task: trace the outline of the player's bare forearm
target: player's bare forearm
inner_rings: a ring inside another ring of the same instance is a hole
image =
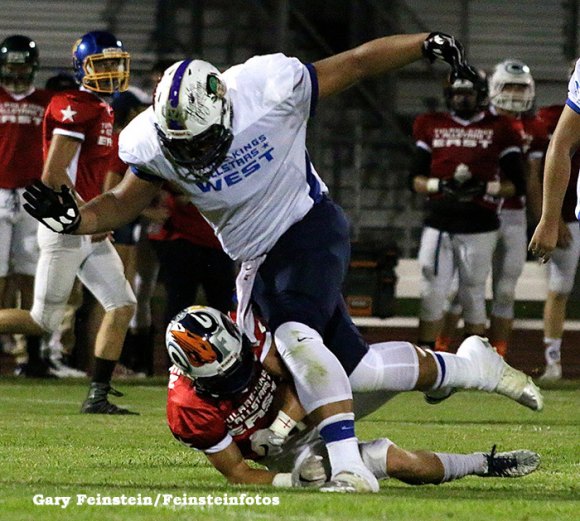
[[[112,230],[130,222],[140,215],[145,208],[160,190],[160,185],[139,179],[133,173],[125,176],[119,185],[90,201],[80,209],[81,217],[81,222],[75,233],[80,234],[93,234]]]
[[[527,161],[526,182],[526,200],[531,212],[531,215],[535,224],[539,221],[542,209],[542,185],[541,181],[542,171],[542,159],[532,159]]]
[[[305,418],[306,413],[300,402],[293,382],[282,382],[276,394],[280,404],[280,409],[292,419],[297,422],[301,421]]]
[[[320,98],[338,93],[363,79],[388,72],[399,68],[418,60],[422,57],[422,45],[428,33],[389,36],[370,41],[360,46],[314,63],[317,72],[319,93]]]
[[[67,172],[67,169],[81,146],[82,141],[60,134],[55,134],[52,139],[43,168],[41,180],[44,184],[57,191],[64,185],[74,190],[74,185]]]
[[[262,469],[251,468],[244,459],[238,447],[235,443],[231,443],[227,448],[216,453],[206,455],[211,464],[232,484],[272,484],[275,473]]]

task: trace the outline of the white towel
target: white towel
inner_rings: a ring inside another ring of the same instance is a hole
[[[241,265],[239,273],[236,279],[236,289],[238,302],[236,323],[240,329],[249,339],[254,344],[257,340],[254,334],[254,318],[250,302],[253,287],[256,275],[258,270],[266,258],[265,254],[250,260],[244,261]]]

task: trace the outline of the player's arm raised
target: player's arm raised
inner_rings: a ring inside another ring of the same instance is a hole
[[[313,64],[317,72],[319,97],[322,98],[342,91],[363,79],[385,73],[399,68],[425,57],[431,61],[440,60],[449,63],[456,72],[463,70],[467,67],[462,46],[454,37],[440,32],[405,35],[397,35],[380,38],[367,42],[355,48],[319,61]]]

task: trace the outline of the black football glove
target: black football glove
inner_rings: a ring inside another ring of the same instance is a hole
[[[457,198],[458,194],[459,185],[456,180],[452,178],[453,179],[441,179],[439,182],[439,187],[438,191],[446,197]]]
[[[450,65],[453,71],[456,71],[467,65],[464,50],[462,44],[456,40],[454,36],[439,32],[432,32],[424,41],[422,45],[422,55],[432,63],[437,60],[444,61]]]
[[[74,232],[79,226],[81,219],[79,210],[74,197],[69,189],[66,185],[62,185],[60,193],[54,190],[45,185],[40,181],[35,181],[33,184],[28,186],[23,195],[24,199],[28,202],[23,205],[24,209],[31,215],[54,232],[68,234]]]
[[[453,85],[456,80],[467,80],[476,86],[483,81],[484,81],[475,68],[467,64],[465,64],[453,69],[452,70],[449,77],[449,84]]]

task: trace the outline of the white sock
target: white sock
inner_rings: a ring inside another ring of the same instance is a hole
[[[549,338],[545,337],[544,340],[545,350],[545,354],[546,364],[551,365],[561,363],[561,347],[562,339]]]
[[[335,402],[352,399],[352,393],[350,383],[343,367],[333,353],[325,346],[319,333],[306,325],[296,322],[287,322],[278,327],[275,333],[275,340],[278,351],[292,375],[299,399],[306,412],[310,413],[314,410],[324,405]]]
[[[461,454],[439,453],[435,453],[441,462],[444,468],[444,476],[441,483],[450,481],[461,478],[468,475],[482,475],[486,467],[485,456],[480,453],[469,454],[465,455]]]
[[[437,389],[445,387],[455,387],[464,389],[469,388],[473,388],[479,379],[473,375],[479,373],[473,369],[473,363],[470,359],[458,356],[452,353],[438,352],[430,351],[436,363],[438,370],[438,375],[435,383],[432,389]]]

